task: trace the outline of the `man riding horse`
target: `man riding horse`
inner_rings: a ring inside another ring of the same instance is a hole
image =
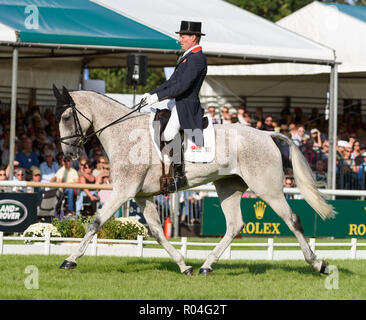
[[[164,141],[169,142],[175,139],[181,139],[179,133],[181,129],[187,132],[194,132],[193,136],[195,144],[201,146],[203,145],[203,115],[204,113],[199,100],[199,92],[207,72],[207,64],[205,55],[202,52],[202,47],[199,45],[201,36],[206,35],[201,32],[201,22],[181,21],[180,31],[176,32],[179,36],[179,42],[184,53],[179,59],[174,72],[170,78],[157,88],[148,93],[143,96],[144,102],[150,105],[166,99],[175,99],[176,105],[173,107],[170,118],[164,131],[161,138]],[[174,192],[178,189],[187,186],[187,180],[185,173],[183,155],[183,150],[182,155],[178,161],[173,159],[172,162],[174,173],[174,178],[167,188],[167,192]]]

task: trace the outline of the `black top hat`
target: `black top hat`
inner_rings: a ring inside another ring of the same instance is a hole
[[[205,36],[205,34],[201,33],[201,22],[185,21],[181,21],[181,24],[180,31],[176,32],[178,34],[193,34],[201,36]]]

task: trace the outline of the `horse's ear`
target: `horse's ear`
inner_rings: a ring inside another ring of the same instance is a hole
[[[62,97],[61,94],[55,85],[54,83],[53,85],[53,92],[58,104],[62,101]]]
[[[67,100],[67,104],[71,105],[75,105],[75,104],[67,89],[63,86],[62,91],[63,89],[63,97],[65,100],[66,102]]]

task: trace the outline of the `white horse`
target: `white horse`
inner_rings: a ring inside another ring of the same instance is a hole
[[[88,244],[92,238],[104,224],[129,198],[135,198],[143,213],[152,234],[178,265],[182,273],[190,275],[193,271],[192,267],[185,264],[182,254],[171,245],[164,236],[160,219],[153,200],[153,195],[160,190],[159,179],[161,172],[161,164],[156,150],[152,145],[149,133],[149,114],[137,113],[129,114],[130,109],[103,95],[88,91],[77,91],[68,93],[64,87],[62,96],[54,86],[61,138],[66,138],[62,147],[65,154],[77,159],[81,154],[81,144],[91,124],[109,158],[113,183],[113,191],[108,201],[98,213],[96,219],[92,222],[78,248],[61,264],[60,268],[69,269],[76,267],[76,260],[84,254]],[[311,170],[303,155],[290,139],[279,133],[261,131],[238,123],[228,125],[215,125],[216,137],[216,154],[213,163],[186,163],[186,172],[189,188],[213,181],[226,219],[226,233],[219,243],[209,255],[200,269],[199,274],[207,274],[212,271],[212,264],[216,263],[224,251],[244,226],[240,204],[242,194],[249,188],[265,201],[282,218],[299,242],[306,261],[316,270],[325,274],[329,272],[326,262],[317,259],[307,242],[298,216],[292,211],[283,194],[283,174],[281,154],[273,139],[279,139],[286,142],[290,148],[293,170],[296,183],[304,198],[323,219],[333,217],[335,213],[332,206],[327,204],[317,189]],[[124,119],[110,126],[107,125],[127,114]]]

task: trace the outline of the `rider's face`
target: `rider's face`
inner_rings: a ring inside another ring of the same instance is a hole
[[[179,40],[178,40],[180,44],[183,51],[186,51],[197,44],[196,41],[196,35],[180,34],[179,36]]]

